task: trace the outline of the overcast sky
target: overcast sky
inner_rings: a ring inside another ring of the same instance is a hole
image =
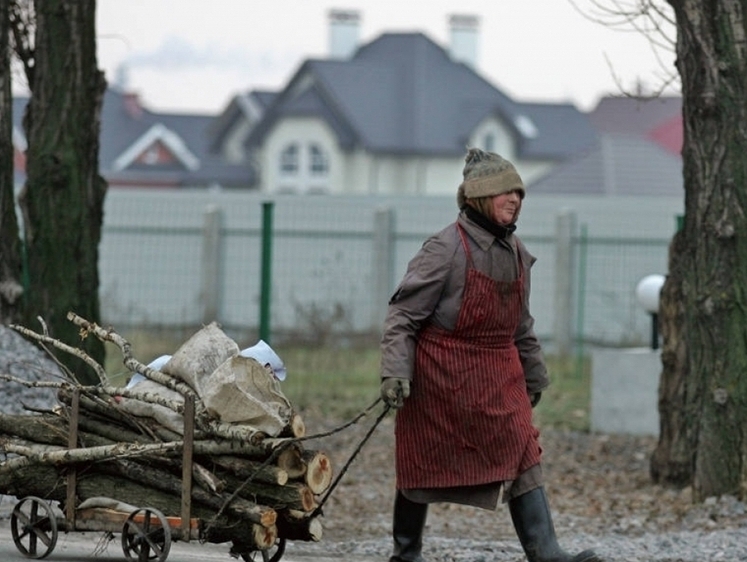
[[[582,109],[591,109],[602,95],[620,92],[616,80],[632,90],[638,82],[655,89],[666,72],[659,61],[673,71],[673,54],[666,52],[657,56],[649,42],[640,33],[616,31],[584,18],[569,0],[154,0],[97,0],[98,60],[110,83],[125,76],[117,71],[126,62],[128,87],[139,93],[145,105],[151,109],[210,113],[220,111],[235,93],[252,89],[280,89],[305,59],[325,57],[328,52],[328,13],[330,9],[355,9],[361,14],[360,39],[365,43],[385,32],[420,31],[444,47],[448,44],[448,17],[454,13],[479,16],[478,70],[493,84],[518,101],[571,101]],[[574,0],[577,7],[589,14],[592,0]]]

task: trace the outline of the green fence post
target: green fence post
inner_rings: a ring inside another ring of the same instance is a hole
[[[684,226],[684,220],[685,218],[683,214],[679,214],[675,216],[675,220],[676,230],[677,232],[681,231]]]
[[[259,330],[259,337],[270,345],[270,304],[271,302],[272,256],[273,214],[274,202],[264,202],[262,212],[261,268],[260,275],[261,275],[260,286],[260,307]]]

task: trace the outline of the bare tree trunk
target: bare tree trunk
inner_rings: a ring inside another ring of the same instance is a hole
[[[669,273],[661,293],[659,320],[663,342],[661,354],[663,373],[660,381],[658,405],[660,420],[659,442],[651,461],[651,478],[658,483],[666,483],[684,487],[692,483],[693,473],[693,453],[694,447],[692,431],[688,431],[686,401],[689,377],[687,349],[683,331],[685,315],[682,283],[685,277],[683,256],[686,248],[683,232],[677,232],[670,246]]]
[[[10,51],[9,3],[3,0],[0,4],[0,323],[8,323],[18,320],[18,310],[17,305],[22,294],[22,271],[21,250],[17,217],[15,210],[14,183],[14,153],[12,137],[12,107]]]
[[[690,463],[695,502],[724,493],[747,497],[747,376],[747,164],[747,49],[744,14],[745,2],[713,2],[709,0],[668,0],[675,12],[678,31],[677,64],[683,87],[685,218],[668,283],[681,288],[683,324],[682,329],[687,360],[666,365],[662,377],[664,414],[674,426],[663,434],[656,455],[659,473],[668,477],[682,473],[676,463]],[[678,294],[677,289],[664,292],[664,311],[677,313],[678,305],[668,302]],[[680,447],[685,444],[692,447],[688,455]],[[677,371],[685,365],[688,371]]]
[[[80,343],[76,327],[65,318],[71,309],[94,322],[99,322],[99,301],[98,248],[100,240],[106,184],[98,173],[100,117],[105,81],[97,67],[95,33],[95,0],[36,0],[36,30],[33,80],[30,84],[32,94],[25,120],[28,141],[27,180],[21,199],[24,218],[30,280],[25,319],[28,326],[37,326],[36,317],[41,315],[47,323],[51,335],[66,343],[83,347],[99,364],[104,362],[104,345],[98,338],[88,338]],[[93,384],[99,381],[79,359],[62,354],[60,358],[82,381]]]

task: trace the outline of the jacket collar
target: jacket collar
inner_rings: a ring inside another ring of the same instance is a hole
[[[461,211],[457,220],[462,227],[464,227],[470,236],[478,245],[482,250],[487,251],[494,242],[503,240],[510,246],[514,246],[513,239],[514,237],[513,232],[509,232],[503,239],[499,239],[496,235],[486,230],[472,220],[467,215],[466,211]]]

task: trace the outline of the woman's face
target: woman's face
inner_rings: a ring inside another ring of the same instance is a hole
[[[522,202],[519,191],[513,191],[494,196],[491,201],[491,218],[497,223],[506,226],[515,223],[518,218]]]

